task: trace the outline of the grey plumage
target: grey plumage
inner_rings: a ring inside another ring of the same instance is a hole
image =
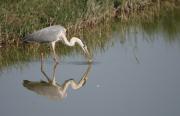
[[[58,38],[58,35],[61,33],[66,34],[66,30],[63,26],[59,25],[55,25],[53,26],[47,27],[37,31],[24,37],[23,41],[26,42],[34,42],[32,41],[42,43],[57,41],[57,38],[60,39],[62,38]]]
[[[30,42],[47,43],[51,43],[54,55],[54,58],[57,62],[57,59],[55,51],[55,46],[56,42],[60,41],[64,43],[66,45],[72,47],[70,46],[75,46],[75,43],[77,43],[82,49],[85,53],[89,59],[91,59],[90,56],[89,52],[86,45],[84,44],[83,43],[80,39],[76,37],[72,37],[69,42],[66,36],[66,30],[63,26],[59,25],[55,25],[53,26],[47,27],[32,33],[28,35],[23,38],[23,42]],[[91,60],[88,61],[91,62]]]

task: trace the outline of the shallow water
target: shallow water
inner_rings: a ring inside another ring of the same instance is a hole
[[[168,34],[161,29],[159,29],[151,35],[147,34],[144,30],[129,31],[125,34],[127,39],[123,44],[120,38],[119,31],[114,30],[111,34],[111,39],[108,43],[109,47],[102,52],[97,50],[94,56],[94,61],[88,73],[88,79],[84,86],[77,90],[73,90],[70,86],[67,90],[67,96],[60,100],[53,100],[27,89],[23,85],[23,80],[35,81],[38,82],[43,79],[44,79],[40,68],[41,64],[40,59],[31,61],[27,63],[19,68],[16,66],[11,66],[7,67],[8,70],[0,74],[0,115],[5,116],[33,116],[37,115],[41,116],[50,115],[56,115],[69,116],[74,115],[85,116],[107,116],[111,115],[134,116],[167,116],[171,115],[176,116],[180,116],[180,45],[179,36],[174,36],[172,41],[167,41],[170,36],[165,36]],[[73,79],[79,81],[83,75],[87,71],[88,65],[85,61],[84,57],[80,55],[74,55],[61,58],[60,63],[56,69],[55,75],[57,83],[62,85],[65,80]],[[49,77],[52,73],[54,64],[52,58],[50,57],[44,59],[44,70]]]

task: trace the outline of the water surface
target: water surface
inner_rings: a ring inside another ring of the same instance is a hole
[[[53,115],[72,116],[70,115],[89,116],[108,116],[112,115],[131,116],[178,116],[180,115],[180,47],[179,34],[180,30],[176,29],[176,33],[170,34],[165,29],[160,26],[153,31],[151,30],[148,31],[139,27],[135,27],[131,26],[124,34],[125,38],[122,42],[122,36],[120,31],[115,29],[106,37],[108,41],[105,48],[94,50],[94,61],[88,75],[88,79],[85,85],[78,90],[74,90],[70,87],[67,91],[67,95],[64,99],[58,100],[52,100],[45,96],[39,95],[27,89],[23,85],[23,80],[39,81],[43,79],[40,67],[41,65],[40,59],[38,59],[27,62],[19,68],[18,66],[12,65],[6,68],[6,71],[3,71],[0,76],[0,114],[3,116],[27,116],[38,115],[40,116]],[[81,54],[76,55],[70,55],[60,59],[60,64],[57,66],[55,74],[57,83],[63,84],[65,80],[72,79],[79,81],[84,73],[87,69],[88,65],[84,63],[85,59]],[[50,76],[52,73],[53,65],[53,61],[51,57],[46,57],[44,63],[44,68],[46,73]],[[166,36],[168,35],[174,35],[172,36]]]

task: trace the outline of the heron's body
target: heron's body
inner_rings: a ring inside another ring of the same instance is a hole
[[[62,26],[58,25],[54,25],[54,26],[47,27],[37,31],[33,33],[26,36],[25,35],[24,41],[28,42],[32,42],[32,41],[41,43],[54,42],[59,40],[63,40],[62,39],[60,35],[62,34],[60,33],[66,34],[66,29]]]
[[[55,43],[58,41],[62,41],[65,45],[70,46],[74,46],[76,42],[79,46],[80,46],[88,57],[89,59],[89,61],[91,61],[89,52],[88,51],[87,46],[84,44],[83,43],[80,39],[76,37],[72,37],[70,41],[69,42],[67,38],[66,37],[66,30],[63,26],[59,25],[55,25],[53,26],[47,27],[32,33],[33,34],[30,34],[24,37],[23,41],[26,42],[30,42],[47,43],[51,43],[52,45],[53,50],[55,58],[55,60],[57,60],[56,58],[55,47]]]

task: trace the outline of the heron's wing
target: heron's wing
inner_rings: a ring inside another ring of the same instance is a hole
[[[66,34],[66,29],[62,26],[58,25],[54,25],[54,26],[47,27],[37,31],[24,37],[24,39],[22,39],[26,42],[32,42],[30,41],[41,42],[43,43],[44,42],[50,42],[55,41],[61,38],[58,38],[60,33],[62,33]]]

